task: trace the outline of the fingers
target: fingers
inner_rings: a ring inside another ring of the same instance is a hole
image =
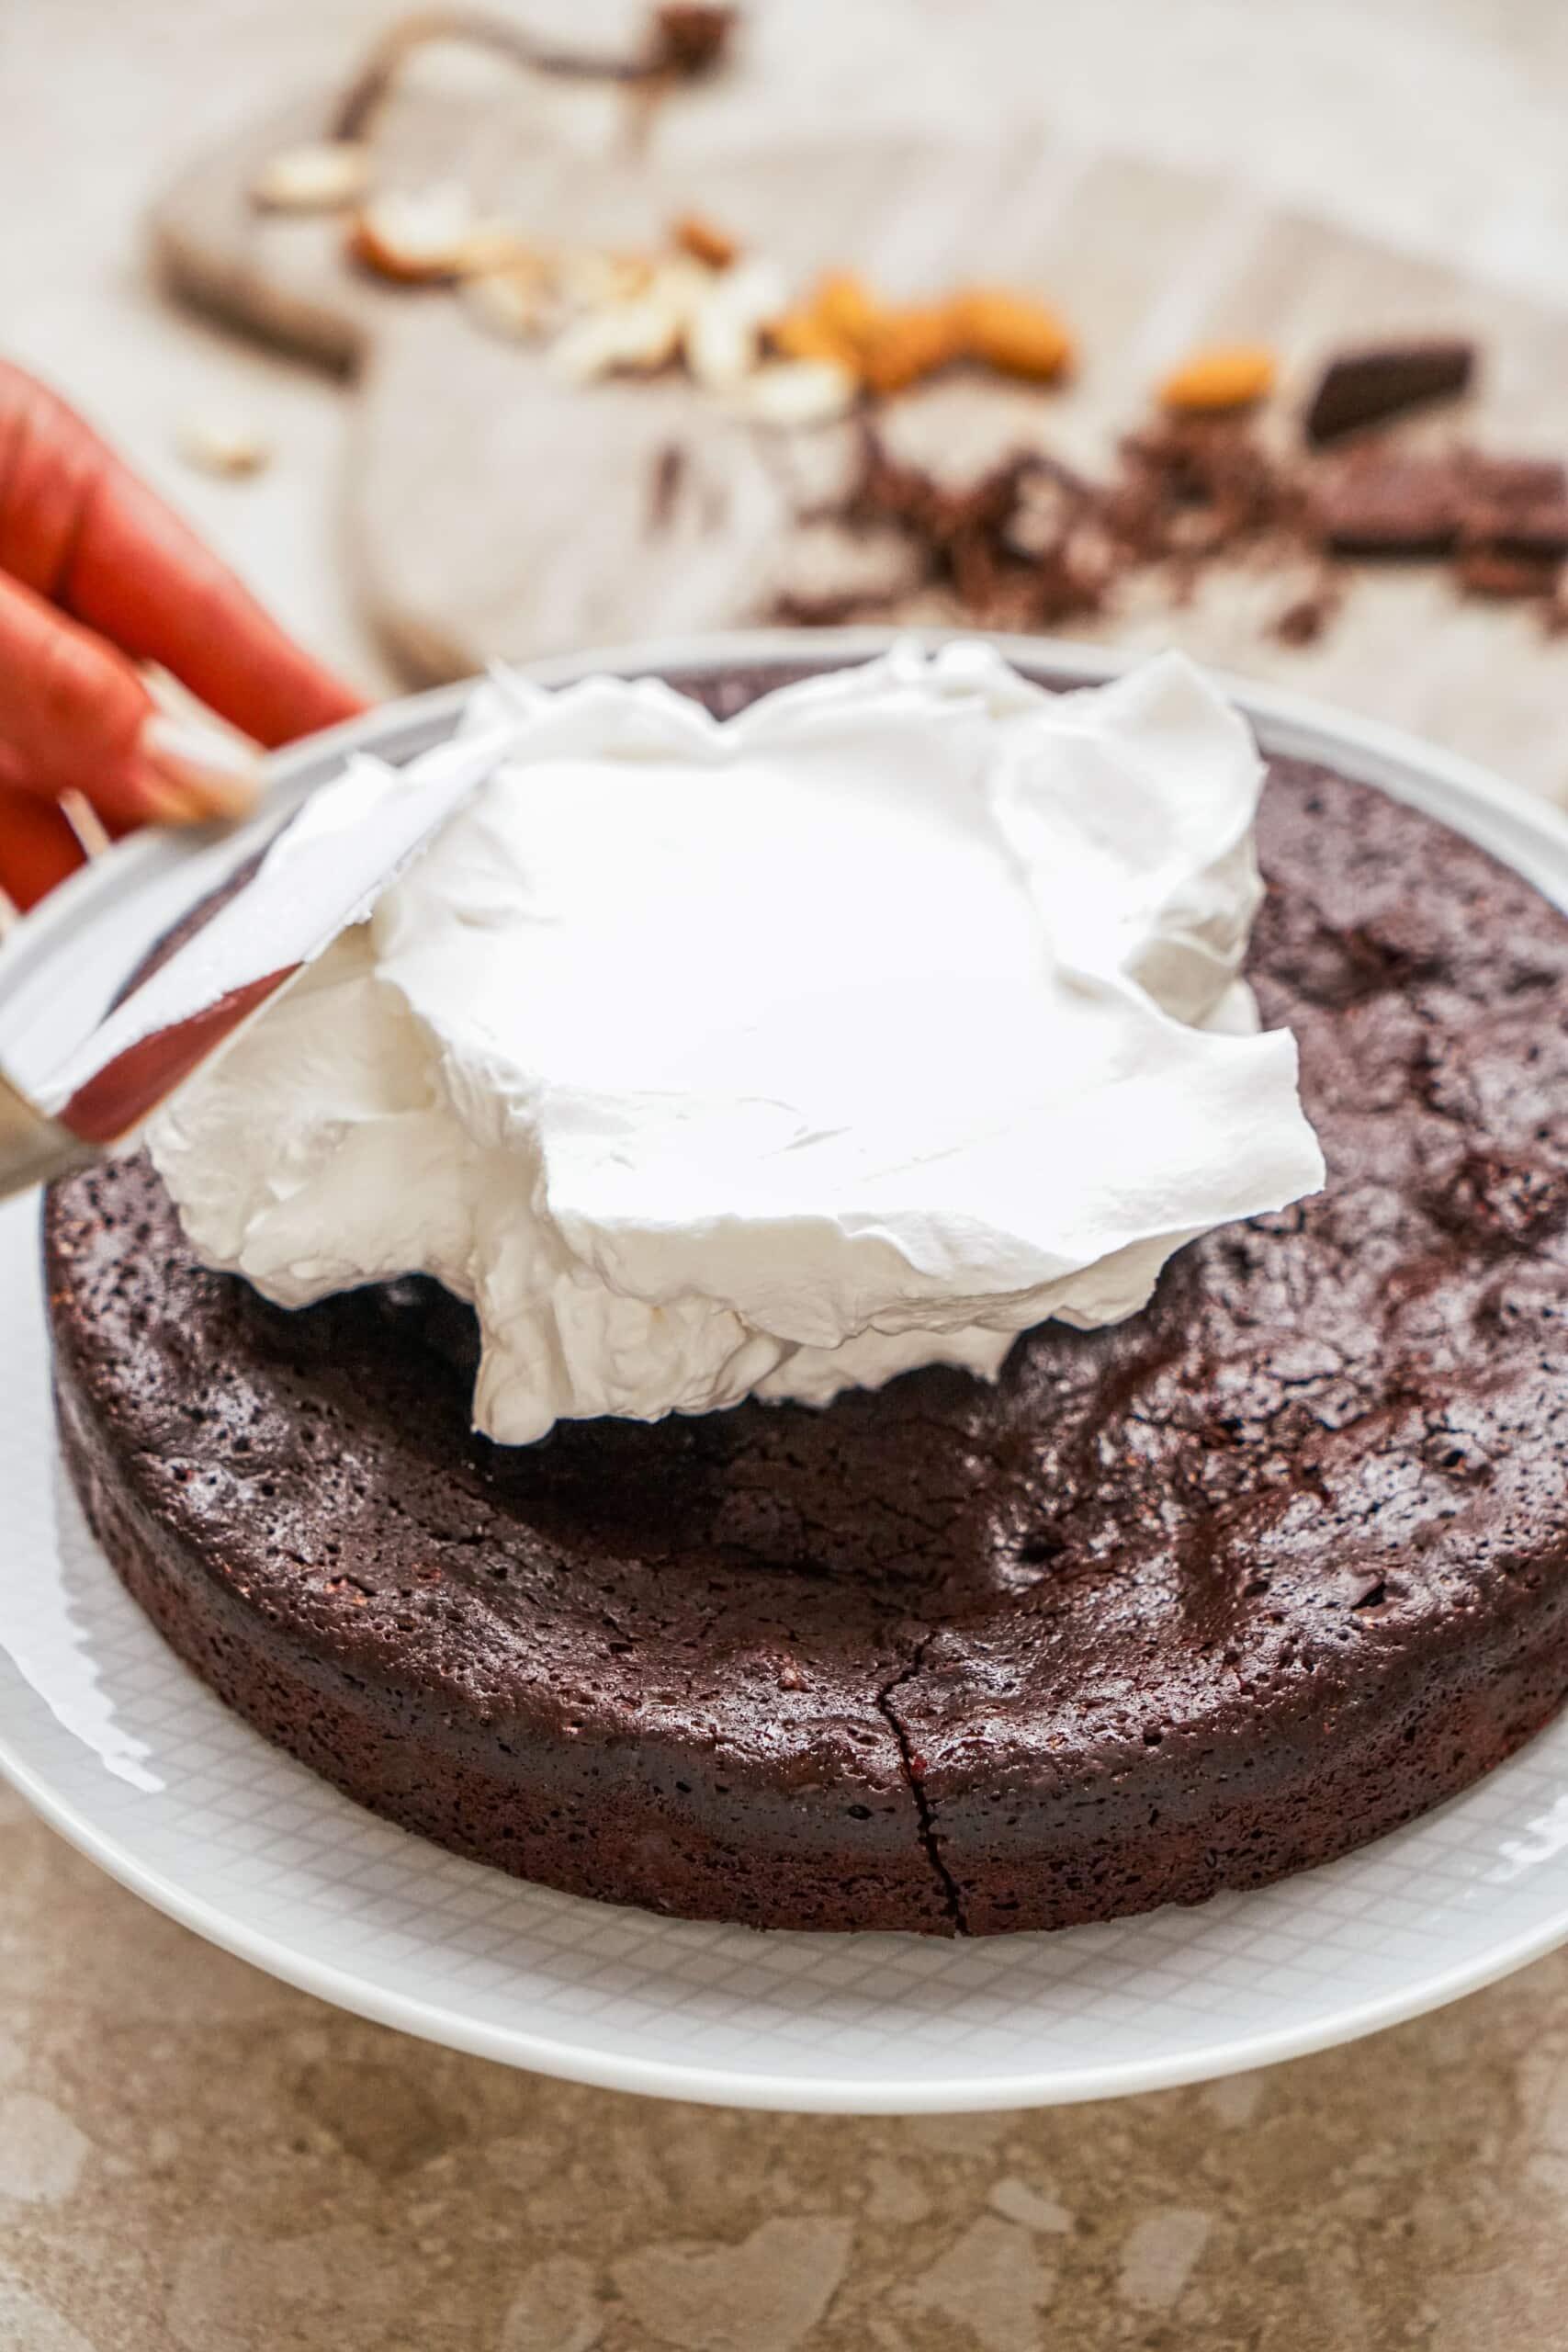
[[[14,785],[0,782],[0,891],[18,910],[26,911],[85,861],[83,850],[60,807]]]
[[[249,749],[193,722],[175,719],[155,707],[140,675],[124,656],[14,581],[0,577],[0,771],[6,783],[47,800],[73,788],[82,791],[112,826],[152,820],[178,822],[243,814],[254,801],[259,768]]]
[[[219,714],[264,744],[274,745],[354,714],[363,700],[294,643],[184,524],[129,472],[67,405],[20,371],[0,361],[0,569],[137,659],[160,662]]]

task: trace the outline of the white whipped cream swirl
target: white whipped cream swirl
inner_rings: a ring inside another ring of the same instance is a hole
[[[158,1117],[150,1142],[196,1250],[288,1307],[412,1271],[432,1275],[477,1309],[483,1341],[475,1423],[501,1442],[537,1440],[561,1417],[711,1411],[748,1396],[816,1402],[933,1362],[994,1374],[1016,1333],[1050,1317],[1096,1326],[1138,1309],[1171,1251],[1214,1225],[1280,1206],[1320,1186],[1324,1164],[1298,1100],[1292,1036],[1260,1033],[1239,968],[1260,890],[1250,836],[1262,769],[1247,727],[1187,661],[1165,655],[1107,687],[1056,697],[1030,685],[986,645],[955,642],[931,655],[904,643],[878,662],[778,691],[722,724],[661,684],[595,678],[556,693],[502,676],[475,692],[466,724],[506,730],[504,759],[380,902]],[[419,774],[362,762],[330,793],[417,790]]]

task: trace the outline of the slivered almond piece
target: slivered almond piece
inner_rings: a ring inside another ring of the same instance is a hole
[[[682,309],[653,290],[633,300],[606,306],[583,315],[566,329],[549,350],[550,369],[569,380],[584,384],[604,376],[624,372],[650,374],[669,364],[678,353],[684,322]]]
[[[738,241],[723,229],[704,215],[690,213],[681,217],[673,225],[671,234],[674,244],[690,257],[716,271],[728,270],[738,259],[741,249]]]
[[[536,266],[525,265],[475,274],[466,280],[463,296],[469,310],[481,324],[497,334],[519,339],[529,339],[542,331],[546,311],[546,279]]]
[[[694,379],[711,390],[731,390],[757,367],[762,331],[780,308],[784,290],[780,275],[773,265],[756,260],[708,277],[687,311],[682,337],[685,359]]]
[[[964,354],[1002,373],[1037,381],[1051,381],[1067,371],[1073,357],[1073,340],[1059,315],[1043,302],[995,287],[977,287],[957,293],[949,304],[955,341]]]
[[[260,166],[250,186],[251,202],[260,209],[305,213],[333,211],[359,203],[369,190],[372,174],[370,150],[360,141],[338,141],[302,144],[277,152]]]
[[[782,427],[805,427],[832,422],[852,410],[860,390],[858,377],[850,369],[831,360],[784,360],[763,365],[747,379],[731,403],[735,413],[753,422]]]
[[[531,265],[533,256],[511,224],[495,219],[479,221],[462,243],[456,260],[456,274],[462,278],[475,278]]]
[[[476,218],[468,192],[457,183],[445,183],[419,191],[389,191],[364,206],[356,215],[348,237],[349,254],[365,267],[391,281],[412,285],[442,282],[484,269],[501,266],[519,250],[519,240],[504,224]]]
[[[570,306],[590,309],[631,300],[647,292],[656,275],[656,265],[648,254],[588,248],[570,249],[559,255],[555,265],[555,280],[563,300]]]
[[[259,432],[239,420],[197,413],[186,419],[178,428],[177,442],[180,453],[189,465],[212,475],[238,478],[256,473],[267,465],[272,456],[271,446]]]
[[[1277,365],[1274,354],[1261,345],[1211,346],[1194,353],[1162,381],[1157,397],[1168,411],[1189,414],[1221,413],[1250,407],[1266,398],[1276,383]]]

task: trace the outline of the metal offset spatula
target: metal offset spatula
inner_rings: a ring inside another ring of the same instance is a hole
[[[319,788],[273,839],[253,876],[148,978],[125,996],[44,1080],[26,1093],[0,1069],[0,1198],[78,1170],[131,1138],[158,1105],[229,1045],[247,1021],[313,961],[344,928],[367,916],[381,893],[504,754],[510,737],[491,730],[440,745],[388,779],[387,771],[367,762],[350,764],[343,776]]]

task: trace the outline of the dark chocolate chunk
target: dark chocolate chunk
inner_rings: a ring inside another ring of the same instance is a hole
[[[1462,393],[1471,383],[1475,363],[1475,345],[1460,338],[1374,345],[1342,353],[1328,362],[1305,412],[1304,429],[1308,442],[1318,447],[1364,425],[1382,422],[1433,401]]]
[[[863,424],[858,468],[829,504],[802,511],[801,521],[830,521],[859,539],[877,533],[904,545],[909,577],[886,591],[842,577],[778,592],[772,609],[778,620],[829,624],[896,616],[912,594],[942,597],[964,617],[995,628],[1056,628],[1113,607],[1123,584],[1156,575],[1168,605],[1185,605],[1213,565],[1241,560],[1293,582],[1294,596],[1263,625],[1278,643],[1310,645],[1332,621],[1339,600],[1326,573],[1307,590],[1299,582],[1340,559],[1461,560],[1458,587],[1471,594],[1506,598],[1548,598],[1568,551],[1568,468],[1553,458],[1493,455],[1461,446],[1423,454],[1374,435],[1322,458],[1281,454],[1247,423],[1233,417],[1156,417],[1122,439],[1108,470],[1098,479],[1075,471],[1036,447],[1019,453],[963,485],[897,456],[874,426]],[[1326,373],[1313,406],[1315,438],[1324,439],[1470,380],[1472,345],[1436,342],[1344,354]]]
[[[1568,498],[1550,498],[1529,504],[1503,505],[1481,503],[1466,511],[1462,536],[1467,546],[1494,548],[1509,555],[1559,559],[1568,554]]]
[[[1552,554],[1506,552],[1502,548],[1478,547],[1467,549],[1460,559],[1455,576],[1466,594],[1501,600],[1514,600],[1552,594],[1562,567],[1559,556]]]
[[[1379,450],[1363,451],[1337,464],[1318,483],[1313,501],[1313,519],[1321,544],[1336,554],[1416,558],[1446,556],[1458,546],[1466,512],[1465,485],[1452,458],[1400,457]]]
[[[1465,447],[1453,453],[1467,487],[1477,498],[1504,508],[1514,509],[1555,503],[1568,498],[1568,468],[1555,459],[1534,458],[1500,458]]]
[[[1303,648],[1319,640],[1334,616],[1340,600],[1337,590],[1325,583],[1299,597],[1284,607],[1271,623],[1270,633],[1277,641],[1289,647]]]
[[[649,536],[657,536],[668,529],[673,518],[687,468],[686,451],[679,443],[670,442],[660,450],[651,469],[646,529]]]

